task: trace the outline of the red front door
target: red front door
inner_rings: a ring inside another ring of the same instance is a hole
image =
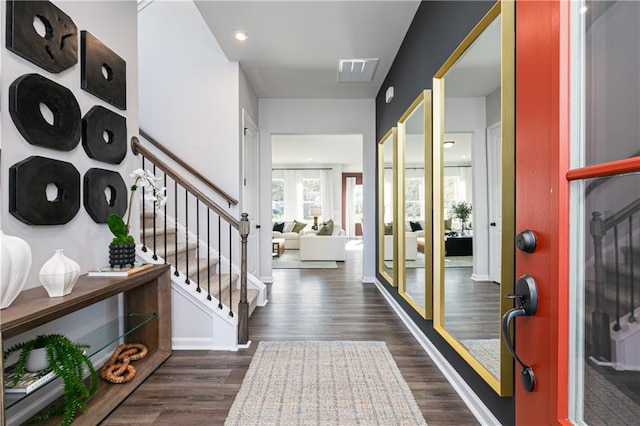
[[[567,78],[564,67],[568,59],[564,50],[560,22],[568,3],[560,0],[552,1],[517,1],[516,9],[516,233],[528,229],[533,230],[537,237],[537,246],[533,254],[515,250],[516,278],[528,273],[535,279],[539,297],[538,310],[534,316],[517,318],[516,323],[516,349],[519,357],[533,368],[536,379],[534,392],[526,392],[520,382],[519,368],[517,364],[515,377],[516,421],[517,425],[546,425],[560,423],[567,415],[566,363],[567,350],[568,228],[568,184],[564,176],[568,166],[569,139],[568,135]]]
[[[555,0],[538,2],[520,1],[516,6],[516,232],[531,228],[537,236],[538,246],[533,253],[516,252],[516,277],[527,273],[536,280],[539,299],[538,310],[533,317],[518,318],[516,326],[516,350],[521,359],[532,367],[537,378],[533,392],[526,392],[515,377],[516,421],[518,425],[583,424],[637,424],[640,411],[640,391],[629,392],[626,383],[637,383],[640,360],[636,336],[640,335],[640,274],[640,253],[640,134],[640,3],[626,1]]]

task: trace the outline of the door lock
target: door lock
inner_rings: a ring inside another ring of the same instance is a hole
[[[515,241],[517,248],[523,251],[528,253],[532,253],[535,249],[537,244],[537,240],[536,236],[534,232],[530,230],[525,230],[517,234]]]
[[[515,294],[509,294],[505,296],[511,299],[515,299],[518,306],[506,312],[502,319],[502,335],[509,350],[513,357],[521,366],[521,378],[523,386],[528,392],[532,392],[535,386],[535,375],[531,366],[524,364],[517,355],[510,336],[509,329],[510,322],[518,316],[531,316],[536,313],[538,305],[538,298],[535,280],[530,275],[526,274],[518,279],[515,289]]]

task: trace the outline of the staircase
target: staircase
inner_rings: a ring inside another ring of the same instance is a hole
[[[594,271],[595,281],[588,282],[585,291],[585,317],[587,348],[592,359],[599,364],[608,365],[620,370],[640,370],[640,287],[640,244],[637,225],[640,214],[640,199],[637,199],[616,213],[603,220],[601,213],[593,211],[590,230],[594,243]]]
[[[224,272],[218,275],[218,257],[206,257],[206,249],[201,247],[202,254],[198,257],[197,249],[198,245],[193,241],[188,244],[179,241],[177,251],[177,270],[184,274],[188,271],[189,283],[178,279],[176,284],[195,288],[199,288],[227,307],[232,306],[232,312],[238,312],[238,303],[240,299],[240,290],[238,286],[239,274],[235,273]],[[157,250],[156,256],[170,264],[175,270],[176,247],[176,226],[167,226],[166,233],[166,252],[165,248],[165,228],[162,219],[156,216],[155,246]],[[153,255],[154,240],[153,213],[146,213],[141,224],[145,232],[141,232],[140,240],[149,250],[149,254]],[[260,291],[249,287],[247,291],[247,298],[249,302],[249,316],[253,313],[257,305]]]
[[[172,313],[171,330],[166,330],[172,335],[172,349],[219,350],[236,350],[241,346],[249,344],[249,317],[256,307],[266,304],[266,286],[257,278],[247,273],[246,263],[247,239],[250,230],[248,216],[243,213],[241,219],[234,216],[229,210],[238,202],[205,178],[174,154],[155,141],[151,144],[193,176],[188,179],[152,150],[143,146],[135,136],[131,141],[134,154],[142,154],[141,168],[151,172],[166,188],[167,204],[156,212],[143,199],[140,220],[141,233],[136,254],[143,262],[171,264],[171,299]],[[228,209],[220,206],[208,194],[212,191],[228,205]]]

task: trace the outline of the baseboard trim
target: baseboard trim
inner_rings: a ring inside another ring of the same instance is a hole
[[[361,278],[361,282],[363,283],[370,284],[374,284],[376,280],[375,277],[368,277],[364,276]]]
[[[483,425],[500,425],[500,423],[477,395],[468,385],[446,359],[426,336],[422,332],[395,300],[386,290],[382,284],[376,279],[374,283],[385,299],[425,351],[452,386],[479,422]]]

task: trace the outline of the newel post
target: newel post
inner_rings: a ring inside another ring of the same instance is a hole
[[[247,242],[250,229],[250,224],[247,213],[242,213],[239,227],[239,231],[241,238],[241,261],[240,284],[240,300],[238,306],[238,344],[247,344],[249,340],[248,322],[249,314],[249,306],[247,298]]]

